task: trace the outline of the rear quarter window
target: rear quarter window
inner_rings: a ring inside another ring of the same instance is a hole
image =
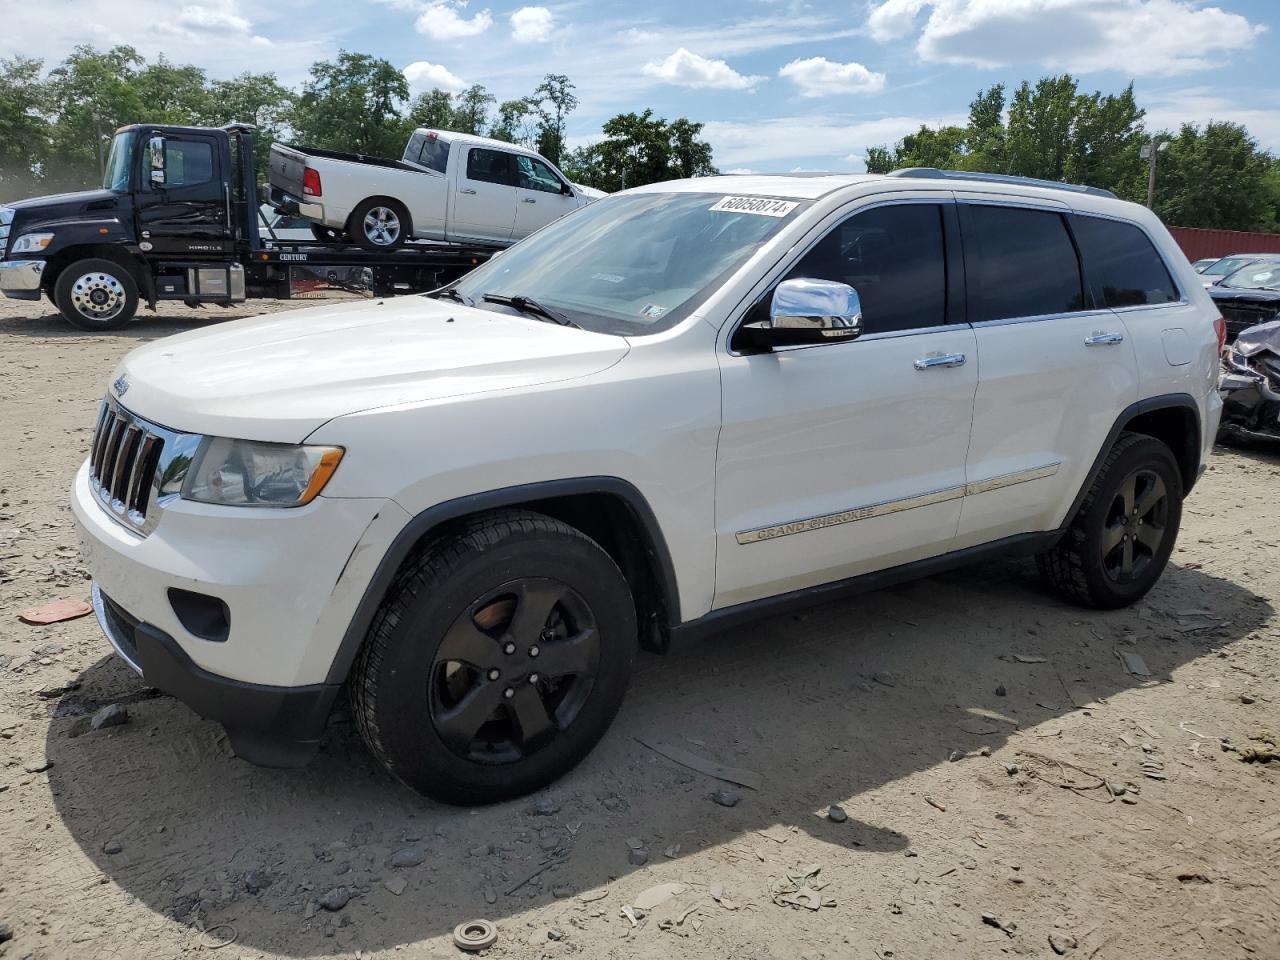
[[[1134,224],[1083,215],[1072,215],[1072,226],[1085,268],[1086,278],[1098,306],[1117,307],[1160,304],[1178,301],[1179,293],[1164,263],[1147,235]]]

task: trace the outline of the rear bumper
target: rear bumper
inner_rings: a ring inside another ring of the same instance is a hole
[[[42,287],[45,260],[0,260],[0,294],[15,299],[35,300],[39,298]]]
[[[294,767],[304,765],[317,751],[340,684],[319,684],[297,687],[278,687],[247,683],[210,673],[195,664],[173,637],[153,625],[138,620],[103,593],[95,581],[92,588],[92,603],[101,629],[119,656],[150,685],[186,703],[200,716],[222,723],[237,755],[251,763],[274,767]]]
[[[276,209],[292,215],[324,223],[324,204],[304,201],[290,194],[275,186],[270,186],[268,193],[268,202]]]

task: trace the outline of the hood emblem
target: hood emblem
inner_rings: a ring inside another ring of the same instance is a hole
[[[130,384],[126,376],[122,374],[112,383],[112,387],[117,397],[123,397],[129,388]]]

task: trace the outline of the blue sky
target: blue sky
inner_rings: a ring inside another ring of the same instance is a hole
[[[345,48],[382,56],[404,70],[415,89],[483,83],[502,100],[528,93],[546,72],[566,73],[575,83],[582,104],[569,123],[571,145],[598,137],[600,123],[615,113],[652,107],[659,115],[701,120],[723,170],[862,169],[866,146],[894,141],[923,123],[960,122],[978,89],[1065,70],[1078,74],[1085,89],[1117,90],[1132,79],[1152,127],[1214,119],[1244,122],[1264,147],[1280,152],[1280,102],[1275,67],[1280,60],[1280,3],[1270,0],[853,0],[827,3],[790,0],[563,2],[512,3],[447,0],[191,0],[33,0],[7,4],[0,58],[23,54],[57,61],[77,43],[132,43],[145,54],[198,64],[217,77],[272,69],[288,84],[304,81],[309,63]]]

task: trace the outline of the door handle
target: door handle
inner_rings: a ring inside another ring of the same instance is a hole
[[[523,202],[532,204],[537,202],[535,198],[523,198]]]
[[[460,188],[459,193],[471,195],[475,195],[477,190],[470,188]]]
[[[1094,331],[1093,334],[1084,339],[1085,346],[1108,345],[1120,344],[1124,339],[1123,335],[1118,333],[1099,331]]]
[[[914,367],[918,370],[927,370],[936,368],[957,367],[965,363],[967,357],[963,354],[937,354],[914,360]]]

